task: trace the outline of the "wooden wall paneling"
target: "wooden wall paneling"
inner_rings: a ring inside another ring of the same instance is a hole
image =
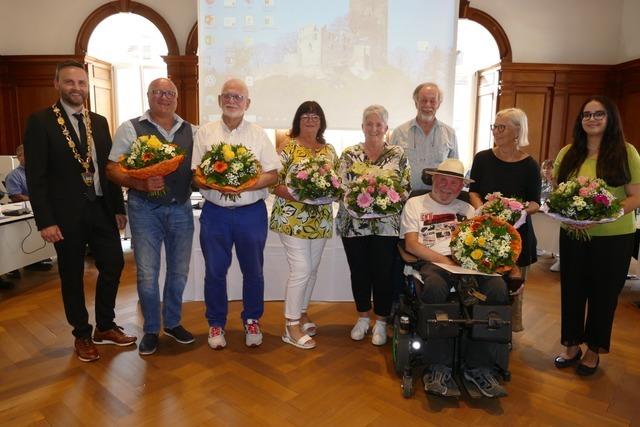
[[[27,118],[30,114],[52,104],[59,97],[53,86],[56,64],[64,60],[72,59],[82,62],[84,58],[71,55],[9,55],[2,57],[2,66],[5,70],[2,85],[2,96],[3,112],[0,123],[3,129],[0,134],[8,139],[0,144],[0,154],[13,154],[16,148],[21,142]]]
[[[86,56],[85,61],[87,65],[87,70],[89,78],[89,95],[88,108],[94,112],[104,116],[107,120],[112,136],[117,128],[115,117],[114,91],[113,84],[113,69],[111,64],[105,61],[90,56]]]
[[[179,92],[177,110],[177,114],[194,125],[199,123],[198,94],[198,57],[195,55],[168,55],[163,58],[167,65],[167,70],[168,76],[176,86]]]
[[[540,163],[546,154],[546,140],[548,140],[548,131],[552,90],[551,88],[530,88],[526,90],[520,90],[516,95],[515,107],[519,108],[527,114],[528,122],[528,137],[530,145],[524,148],[528,153]]]
[[[620,109],[626,140],[640,149],[640,59],[636,60],[627,62],[617,66],[615,71],[618,78],[618,105]]]

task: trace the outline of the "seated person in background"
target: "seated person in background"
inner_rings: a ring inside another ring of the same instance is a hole
[[[8,194],[12,202],[22,202],[29,201],[29,195],[26,178],[25,169],[25,165],[24,148],[22,144],[16,148],[16,153],[19,163],[18,167],[17,167],[7,174],[5,183]],[[29,265],[25,267],[27,270],[36,271],[49,271],[52,267],[49,259],[45,261],[40,261]],[[8,276],[15,279],[20,278],[20,270],[15,270],[7,274]]]
[[[475,211],[471,205],[457,198],[465,183],[471,181],[464,178],[464,166],[458,159],[447,159],[430,172],[433,177],[433,186],[430,193],[408,199],[402,213],[400,237],[405,239],[405,248],[409,253],[426,262],[420,270],[424,286],[419,296],[423,302],[430,304],[447,303],[451,286],[456,282],[457,277],[432,263],[456,264],[449,256],[451,252],[449,247],[451,232],[458,222],[474,215]],[[497,381],[491,367],[495,365],[497,357],[508,352],[506,344],[476,341],[464,337],[461,355],[464,377],[475,385],[485,397],[501,397],[507,394],[504,388]],[[460,391],[452,376],[452,367],[454,359],[454,338],[430,339],[427,343],[426,359],[427,365],[424,377],[425,390],[430,393],[443,396],[455,397],[460,395]],[[494,305],[509,305],[508,287],[502,278],[493,276],[477,276],[480,292],[487,297],[485,304]]]
[[[19,161],[19,165],[6,176],[5,184],[9,196],[12,202],[20,202],[29,200],[29,196],[26,179],[25,168],[24,148],[23,145],[19,145],[16,150],[16,155]]]

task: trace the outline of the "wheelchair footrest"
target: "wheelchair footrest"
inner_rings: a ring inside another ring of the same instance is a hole
[[[417,332],[423,339],[434,338],[449,338],[458,336],[459,332],[459,324],[455,321],[459,321],[460,316],[459,305],[456,303],[452,304],[423,304],[418,313]]]
[[[503,343],[507,343],[511,341],[512,330],[511,329],[511,305],[505,305],[493,306],[487,305],[474,305],[472,311],[473,315],[471,335],[471,339]]]

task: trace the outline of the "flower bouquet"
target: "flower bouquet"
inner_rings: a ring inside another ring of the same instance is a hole
[[[514,268],[517,259],[521,252],[522,244],[520,236],[514,226],[505,221],[490,215],[481,215],[461,222],[452,234],[450,245],[453,259],[462,267],[484,273],[505,273]]]
[[[549,198],[541,209],[545,213],[555,219],[567,225],[567,231],[569,236],[577,240],[589,240],[590,236],[585,228],[578,228],[588,225],[612,222],[623,216],[623,210],[619,200],[606,189],[606,183],[603,179],[580,176],[562,183],[550,193]]]
[[[260,164],[251,151],[242,144],[234,145],[221,142],[212,146],[203,157],[195,172],[195,181],[202,185],[222,192],[221,197],[235,201],[241,196],[237,193],[253,186],[257,181],[261,169]]]
[[[516,229],[525,223],[527,214],[524,209],[525,205],[517,199],[503,196],[499,191],[485,195],[486,202],[478,209],[478,215],[491,215],[507,222],[515,227]]]
[[[303,203],[311,205],[319,205],[330,204],[340,196],[341,192],[341,180],[335,171],[331,162],[323,156],[315,158],[305,158],[300,162],[292,166],[286,178],[285,183],[289,191],[295,199]]]
[[[130,176],[139,179],[147,179],[154,176],[166,176],[175,171],[180,165],[184,159],[184,152],[179,146],[162,141],[155,135],[141,135],[133,142],[129,153],[120,157],[119,162],[120,170]],[[151,192],[151,196],[161,196],[165,194],[165,189]]]
[[[393,170],[385,170],[375,166],[369,166],[359,163],[355,163],[352,167],[349,172],[357,176],[347,187],[344,197],[344,202],[348,213],[352,216],[363,219],[369,219],[385,217],[400,213],[402,209],[402,200],[401,195],[405,191],[400,185],[399,179]]]

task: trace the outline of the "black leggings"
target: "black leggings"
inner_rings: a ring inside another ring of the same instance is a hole
[[[393,272],[394,262],[397,251],[398,238],[394,236],[383,236],[369,235],[369,236],[342,238],[342,240],[350,270],[352,291],[358,312],[368,312],[371,308],[371,297],[373,293],[373,306],[375,314],[382,317],[390,315],[394,289]]]
[[[579,241],[571,239],[562,228],[560,234],[561,281],[561,306],[562,310],[561,341],[564,346],[572,346],[586,343],[591,350],[598,353],[609,353],[612,325],[619,294],[625,283],[634,244],[634,234],[592,237],[590,241]]]

